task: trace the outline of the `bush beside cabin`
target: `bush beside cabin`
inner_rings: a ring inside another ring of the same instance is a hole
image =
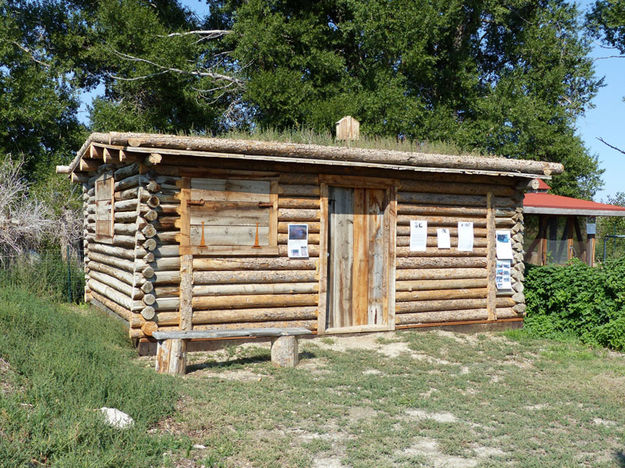
[[[86,300],[107,308],[128,322],[131,337],[147,345],[154,330],[192,330],[273,327],[305,327],[317,334],[390,330],[413,327],[522,321],[525,309],[523,290],[523,192],[529,181],[563,172],[561,164],[490,157],[459,156],[271,142],[125,133],[93,133],[69,166],[56,168],[84,186]],[[502,292],[495,289],[495,233],[497,229],[510,229],[513,238],[512,289]],[[291,223],[308,225],[307,258],[288,257],[288,230]],[[410,250],[410,220],[428,220],[426,251]],[[472,251],[458,251],[458,222],[473,221],[474,243]],[[437,249],[436,228],[450,228],[451,249]]]

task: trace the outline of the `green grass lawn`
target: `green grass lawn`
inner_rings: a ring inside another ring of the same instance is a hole
[[[301,361],[296,369],[278,369],[271,366],[268,345],[253,344],[216,353],[192,353],[190,371],[183,379],[154,374],[152,358],[137,358],[117,322],[92,310],[54,306],[5,289],[0,296],[0,458],[4,466],[47,464],[55,466],[358,466],[625,466],[625,355],[568,342],[533,339],[523,332],[463,334],[433,330],[382,335],[306,340],[300,343]],[[93,409],[112,405],[130,414],[137,422],[132,429],[121,431],[107,427]],[[34,327],[48,332],[22,331]]]

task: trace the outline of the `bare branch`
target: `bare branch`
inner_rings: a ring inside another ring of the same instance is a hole
[[[594,61],[611,59],[618,58],[625,58],[625,55],[612,55],[610,56],[596,57],[592,59]]]
[[[113,52],[123,59],[134,62],[145,63],[164,71],[161,73],[169,73],[167,72],[200,77],[208,77],[217,80],[221,80],[233,83],[240,87],[245,85],[244,81],[235,77],[222,74],[210,71],[184,70],[174,67],[165,66],[150,60],[123,53],[113,49]],[[150,76],[154,76],[156,74],[150,74],[143,77],[136,77],[139,79],[144,79]],[[135,79],[127,78],[127,81]]]
[[[191,30],[193,31],[171,33],[166,35],[160,35],[157,37],[179,37],[191,35],[195,35],[204,36],[205,39],[213,39],[225,36],[234,32],[230,30]]]
[[[617,147],[606,142],[603,138],[599,137],[597,137],[598,140],[603,143],[607,146],[623,154],[625,154],[625,151]]]
[[[47,68],[50,68],[50,64],[36,58],[33,52],[28,48],[22,45],[16,41],[8,41],[29,55],[33,61]]]

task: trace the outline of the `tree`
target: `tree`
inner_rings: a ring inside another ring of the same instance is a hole
[[[625,54],[625,2],[618,0],[597,0],[587,15],[587,25],[594,36],[598,38],[605,44],[618,50],[621,54]]]
[[[542,159],[564,163],[568,171],[554,180],[554,191],[567,195],[591,197],[600,183],[598,164],[575,134],[575,119],[585,110],[601,82],[594,78],[587,40],[579,34],[578,11],[565,1],[530,0],[416,1],[412,0],[386,1],[324,0],[310,3],[290,0],[209,1],[214,26],[235,31],[224,39],[229,44],[238,63],[252,64],[242,71],[247,80],[244,97],[259,125],[281,129],[298,125],[326,131],[342,116],[349,113],[360,119],[364,133],[397,136],[418,140],[449,140],[467,148],[516,158]]]

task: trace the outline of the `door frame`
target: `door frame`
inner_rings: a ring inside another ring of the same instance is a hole
[[[358,176],[330,175],[319,175],[320,189],[320,242],[318,271],[319,275],[319,294],[317,335],[371,331],[384,331],[395,330],[395,286],[396,252],[397,200],[397,190],[398,182],[392,179]],[[328,290],[327,292],[328,270],[328,229],[329,225],[328,186],[351,188],[380,189],[386,190],[388,205],[384,218],[384,229],[388,233],[386,262],[387,282],[386,294],[387,306],[387,324],[383,326],[375,325],[362,325],[338,328],[326,329]]]

